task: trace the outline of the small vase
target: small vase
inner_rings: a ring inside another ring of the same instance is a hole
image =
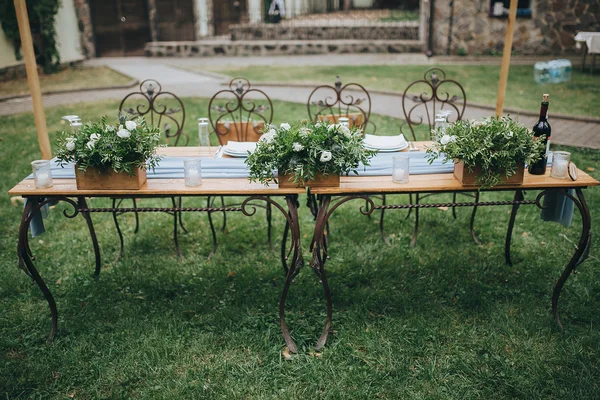
[[[283,188],[324,187],[340,187],[340,176],[336,175],[330,174],[325,177],[321,173],[317,173],[314,180],[306,181],[305,184],[299,183],[297,184],[290,180],[293,175],[279,175],[278,180],[279,188]]]
[[[116,172],[112,169],[102,170],[93,167],[89,167],[84,171],[75,166],[75,170],[77,189],[84,190],[138,190],[143,186],[147,179],[146,170],[141,169],[137,169],[135,174],[130,176],[127,172]]]
[[[479,166],[474,167],[472,172],[465,166],[463,161],[455,160],[454,167],[454,177],[464,186],[478,186],[476,182],[481,174],[481,170]],[[517,168],[514,174],[509,179],[505,175],[505,171],[501,171],[501,182],[495,186],[506,185],[520,185],[523,183],[524,173],[524,164],[517,164]]]

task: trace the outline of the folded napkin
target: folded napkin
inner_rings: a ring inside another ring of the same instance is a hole
[[[369,134],[365,134],[364,141],[365,146],[376,149],[392,149],[404,146],[408,145],[403,134],[395,136],[378,136]]]
[[[248,152],[254,152],[256,149],[256,142],[242,142],[232,141],[230,139],[225,147],[226,151],[233,153],[241,153],[245,154]]]

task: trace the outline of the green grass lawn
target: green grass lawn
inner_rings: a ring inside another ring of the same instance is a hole
[[[43,93],[48,92],[66,90],[72,90],[94,88],[103,88],[124,85],[132,81],[131,77],[124,75],[106,67],[68,67],[54,74],[44,74],[40,71],[40,85]],[[22,95],[30,93],[27,80],[24,76],[23,78],[5,81],[0,81],[0,96]]]
[[[217,72],[233,76],[243,76],[252,81],[271,81],[325,83],[333,85],[336,75],[339,75],[343,83],[357,82],[368,88],[403,92],[410,83],[423,78],[423,73],[432,66],[393,66],[379,65],[377,66],[334,66],[288,67],[273,66],[268,68],[256,66],[242,68],[236,67],[219,68]],[[582,73],[577,69],[573,69],[572,80],[566,83],[539,85],[533,79],[533,66],[511,66],[505,102],[505,107],[523,109],[538,113],[543,92],[550,94],[550,118],[553,112],[573,115],[598,116],[598,98],[600,98],[600,77]],[[454,79],[463,85],[469,102],[491,105],[495,107],[497,95],[496,85],[499,79],[500,66],[444,65],[440,67],[447,73],[447,79]]]
[[[83,219],[70,220],[61,215],[66,206],[60,203],[46,221],[47,234],[30,240],[37,266],[55,296],[59,310],[59,331],[53,344],[44,343],[50,324],[47,302],[17,265],[16,244],[22,205],[12,205],[6,192],[30,171],[30,161],[39,157],[32,115],[0,117],[1,180],[0,243],[0,398],[87,399],[109,398],[214,399],[376,399],[474,399],[597,399],[600,391],[600,329],[600,288],[599,235],[594,234],[590,259],[569,279],[563,292],[561,310],[565,331],[560,333],[549,311],[552,287],[572,253],[581,228],[578,215],[570,228],[539,221],[539,209],[526,205],[519,210],[513,242],[513,268],[504,265],[503,246],[509,208],[479,208],[476,227],[482,246],[473,244],[468,231],[469,210],[461,208],[455,221],[450,211],[426,210],[422,212],[421,235],[415,248],[409,248],[412,223],[404,211],[386,213],[391,246],[385,245],[378,235],[377,218],[361,216],[358,201],[341,207],[330,220],[332,238],[327,269],[334,302],[333,332],[322,354],[310,351],[324,324],[325,308],[320,282],[306,267],[292,285],[288,305],[287,321],[301,353],[288,362],[281,355],[284,344],[278,322],[278,301],[284,279],[277,252],[267,248],[264,212],[252,218],[229,213],[227,233],[219,233],[220,248],[208,262],[211,241],[205,214],[186,214],[183,219],[190,232],[179,239],[186,260],[177,260],[171,239],[172,219],[166,214],[142,214],[140,233],[133,234],[133,215],[122,216],[126,244],[123,258],[113,263],[119,242],[110,215],[93,214],[103,258],[103,270],[99,280],[92,279],[94,264],[91,243]],[[50,132],[62,128],[60,116],[74,112],[87,119],[115,113],[117,101],[46,109]],[[189,118],[186,130],[197,144],[195,118],[206,114],[207,99],[184,99]],[[595,168],[591,175],[600,179],[600,152],[570,148],[579,168]],[[274,102],[276,123],[304,117],[306,110],[302,104]],[[305,260],[314,220],[305,207],[300,208],[300,217]],[[600,223],[600,189],[585,190],[595,229]],[[275,213],[275,238],[282,233],[283,218]],[[167,205],[167,200],[142,200],[144,205]],[[482,199],[509,199],[511,195],[487,194]],[[91,207],[108,206],[108,200],[92,199]],[[201,199],[187,199],[184,205],[205,204]],[[393,125],[398,121],[382,118],[379,123]],[[403,195],[389,201],[409,201]]]

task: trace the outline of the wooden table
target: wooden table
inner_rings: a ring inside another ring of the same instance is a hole
[[[78,190],[74,179],[53,179],[54,186],[43,189],[36,189],[32,179],[24,179],[8,192],[12,196],[22,196],[27,199],[20,226],[18,242],[18,253],[19,265],[36,283],[44,295],[50,307],[52,323],[48,341],[52,341],[57,329],[58,314],[56,304],[52,294],[35,267],[29,244],[28,232],[31,221],[44,205],[61,201],[69,204],[73,208],[63,213],[68,218],[74,218],[80,214],[86,221],[92,241],[96,260],[95,277],[99,275],[101,268],[101,260],[99,246],[91,217],[91,213],[134,212],[240,212],[247,216],[254,215],[259,202],[264,202],[282,213],[290,229],[294,258],[299,251],[300,245],[300,232],[297,213],[298,195],[306,191],[301,188],[293,188],[279,189],[277,185],[264,186],[258,183],[250,183],[248,179],[203,179],[200,187],[186,187],[183,179],[150,179],[138,190]],[[118,198],[154,198],[180,196],[219,196],[221,195],[242,197],[241,205],[217,207],[175,207],[127,208],[89,208],[85,198],[95,197]],[[188,157],[193,156],[212,157],[218,148],[179,147],[160,149],[162,155]],[[285,323],[284,312],[285,299],[289,288],[289,282],[285,282],[280,301],[280,322],[286,343],[293,343]],[[279,204],[273,197],[285,197],[286,207]],[[295,269],[288,266],[282,253],[282,261],[286,272]]]
[[[376,210],[387,210],[447,207],[501,206],[508,205],[512,207],[505,243],[505,260],[510,265],[510,247],[512,232],[518,208],[522,205],[533,204],[541,208],[543,198],[551,189],[565,190],[565,195],[573,201],[582,218],[582,230],[577,249],[555,285],[552,298],[552,313],[561,330],[562,326],[558,313],[558,300],[563,286],[573,270],[587,258],[591,241],[591,221],[589,209],[584,198],[582,189],[600,184],[585,172],[578,170],[578,181],[551,178],[549,168],[545,176],[530,175],[526,170],[523,185],[499,186],[486,191],[506,191],[515,193],[512,201],[502,201],[480,202],[476,199],[472,202],[455,202],[432,204],[418,204],[376,205],[370,196],[385,194],[417,194],[425,192],[442,193],[447,192],[451,193],[473,191],[474,187],[464,187],[450,174],[411,175],[409,184],[394,184],[389,176],[365,177],[342,177],[340,187],[332,188],[313,188],[309,191],[319,198],[318,210],[311,245],[312,254],[310,264],[321,281],[326,299],[327,315],[324,328],[316,346],[317,350],[325,345],[332,320],[332,300],[324,266],[328,257],[326,235],[326,228],[329,219],[338,207],[351,200],[362,200],[360,212],[365,215],[370,215]],[[523,190],[540,191],[534,200],[525,200]],[[575,189],[575,196],[568,194],[568,189]],[[296,271],[290,271],[287,277],[293,276]],[[291,262],[292,267],[299,263]]]
[[[19,195],[28,199],[24,210],[19,233],[18,250],[19,264],[36,283],[49,303],[52,319],[52,326],[48,339],[53,340],[57,327],[57,311],[54,298],[35,267],[28,240],[28,228],[32,219],[44,205],[51,202],[62,201],[72,205],[72,211],[64,211],[65,217],[74,218],[80,213],[87,223],[92,240],[96,257],[96,276],[100,271],[100,253],[91,217],[92,213],[113,212],[114,208],[88,208],[85,198],[94,197],[154,197],[223,195],[240,197],[244,199],[239,207],[165,208],[137,208],[141,212],[160,212],[170,210],[180,212],[241,212],[249,217],[255,213],[255,201],[266,202],[280,211],[284,216],[291,235],[292,257],[288,260],[282,256],[286,277],[279,304],[279,314],[283,337],[290,351],[298,351],[285,322],[285,302],[292,280],[304,264],[297,207],[298,195],[304,193],[304,189],[295,188],[279,189],[277,185],[266,186],[251,183],[246,179],[204,179],[201,187],[185,187],[183,179],[151,179],[139,190],[118,190],[106,191],[78,190],[74,179],[55,179],[53,188],[35,189],[33,180],[25,179],[8,192],[13,196]],[[359,199],[367,204],[360,209],[361,214],[370,215],[376,210],[414,209],[444,206],[468,207],[479,206],[512,206],[505,244],[506,263],[510,263],[510,243],[517,211],[520,206],[533,204],[542,207],[541,201],[548,190],[556,189],[563,190],[574,203],[582,218],[582,231],[577,249],[556,284],[552,298],[552,311],[557,323],[562,327],[558,313],[558,299],[563,286],[574,268],[586,259],[589,251],[591,218],[582,189],[600,184],[586,173],[578,170],[579,178],[575,181],[551,178],[548,173],[544,176],[531,176],[526,171],[523,185],[496,187],[487,191],[509,191],[515,193],[513,201],[471,202],[454,202],[439,204],[420,204],[376,205],[370,196],[382,194],[416,194],[426,192],[443,193],[472,192],[474,187],[464,187],[449,174],[412,175],[408,184],[394,184],[389,176],[361,177],[342,177],[340,187],[311,189],[309,194],[318,196],[315,226],[311,243],[311,259],[310,264],[321,280],[326,298],[327,314],[325,326],[316,347],[320,348],[325,345],[332,319],[332,301],[325,271],[327,257],[326,236],[325,230],[330,217],[337,208],[348,201]],[[160,149],[162,154],[170,156],[193,156],[212,157],[218,148],[185,147]],[[540,191],[534,200],[524,200],[523,190]],[[270,198],[285,197],[286,208]],[[119,212],[132,212],[135,210],[119,208]],[[568,194],[567,189],[575,189],[575,196]],[[427,142],[418,142],[417,146],[422,148]]]

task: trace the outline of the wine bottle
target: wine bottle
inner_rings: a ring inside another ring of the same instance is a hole
[[[547,161],[547,155],[549,150],[551,134],[551,128],[547,118],[549,102],[548,103],[549,94],[543,94],[543,100],[541,105],[539,121],[534,125],[533,129],[534,137],[538,140],[543,140],[545,145],[541,159],[537,161],[529,166],[529,173],[536,175],[543,175],[546,173]]]

